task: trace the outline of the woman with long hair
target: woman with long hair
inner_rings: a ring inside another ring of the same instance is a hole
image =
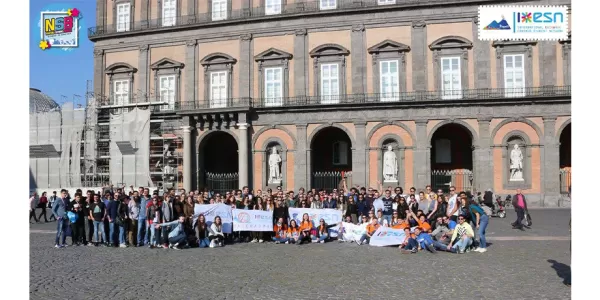
[[[409,207],[404,196],[400,196],[398,200],[398,203],[397,210],[399,214],[399,218],[404,219],[408,218],[407,217],[406,211],[409,210]]]
[[[262,231],[254,231],[250,232],[252,239],[251,243],[255,243],[257,242],[262,243],[264,242],[263,233]],[[260,197],[257,197],[256,200],[255,204],[253,206],[253,210],[258,210],[265,211],[264,203]]]
[[[327,225],[323,218],[321,218],[319,224],[317,228],[317,239],[315,242],[325,243],[328,240],[329,236],[329,229],[337,225],[338,224]],[[349,199],[353,201],[352,197]]]
[[[309,217],[308,213],[304,213],[302,219],[301,223],[299,227],[300,235],[299,239],[295,242],[299,245],[303,244],[305,242],[311,242],[311,233],[310,233],[313,227],[312,223]]]
[[[284,243],[288,244],[287,232],[288,228],[286,224],[284,222],[283,218],[278,218],[273,230],[274,235],[272,239],[276,244]]]
[[[348,202],[346,206],[346,210],[343,214],[347,217],[351,217],[352,223],[355,224],[358,222],[358,207],[354,200],[354,196],[353,198],[352,196],[348,198]]]
[[[442,195],[433,194],[433,197],[432,202],[435,198],[434,206],[430,211],[427,217],[430,220],[434,220],[438,218],[436,217],[443,217],[445,214],[447,206],[447,204],[445,201],[445,197]]]
[[[289,242],[296,243],[299,241],[300,235],[299,227],[294,219],[292,219],[288,228],[288,230],[287,239],[285,243],[288,244]]]
[[[224,243],[223,224],[220,216],[216,216],[213,222],[210,227],[209,233],[209,237],[208,237],[210,241],[209,247],[212,248],[217,247],[221,247],[225,244]]]
[[[202,214],[200,214],[197,221],[196,228],[196,233],[198,240],[198,244],[199,248],[204,248],[209,247],[210,244],[209,235],[210,230],[206,222],[205,216]]]

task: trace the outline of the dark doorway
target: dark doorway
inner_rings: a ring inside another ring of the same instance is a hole
[[[447,192],[450,186],[455,186],[458,191],[465,191],[472,190],[473,174],[473,138],[469,130],[462,125],[453,123],[444,125],[437,129],[434,133],[431,140],[431,183],[434,190],[441,189]]]
[[[560,168],[571,167],[571,124],[568,124],[563,130],[560,136],[560,149],[559,147],[560,155]]]
[[[319,131],[314,137],[311,143],[311,153],[312,187],[319,189],[323,188],[329,191],[334,188],[338,188],[343,177],[351,176],[352,164],[352,160],[351,141],[348,135],[341,129],[334,127],[329,127]]]
[[[238,188],[238,146],[236,141],[233,136],[225,132],[217,131],[212,133],[203,140],[199,147],[198,173],[200,187],[205,187],[218,193],[222,193]]]

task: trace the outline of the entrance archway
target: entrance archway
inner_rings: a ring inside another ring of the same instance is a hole
[[[310,145],[311,151],[311,188],[324,189],[330,191],[335,188],[339,188],[343,178],[347,177],[347,183],[350,184],[350,179],[352,168],[352,162],[351,139],[345,131],[336,127],[329,127],[319,130],[313,137]]]
[[[562,131],[560,135],[559,142],[560,143],[559,150],[559,156],[560,178],[560,190],[561,194],[570,194],[571,182],[571,124],[568,124]]]
[[[238,145],[236,140],[231,134],[221,131],[216,131],[210,133],[202,139],[199,146],[198,167],[198,182],[201,189],[204,187],[215,192],[222,193],[238,188],[238,172],[239,168],[238,159]]]
[[[431,153],[430,157],[431,175],[431,185],[434,190],[441,189],[445,192],[449,191],[450,186],[455,186],[457,192],[462,191],[471,191],[473,184],[473,137],[470,131],[464,125],[453,123],[440,126],[433,134],[431,140]]]

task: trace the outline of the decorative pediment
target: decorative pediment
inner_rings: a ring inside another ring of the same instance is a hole
[[[406,52],[410,51],[410,47],[404,44],[387,39],[369,48],[368,51],[369,54],[381,53],[394,52]]]
[[[153,70],[166,69],[180,69],[184,67],[184,64],[173,60],[168,58],[163,58],[151,65],[151,69]]]
[[[221,64],[234,64],[238,61],[237,60],[229,55],[222,53],[214,53],[210,54],[205,57],[200,61],[201,65],[206,66]]]
[[[289,60],[292,58],[292,54],[286,52],[278,49],[272,48],[270,48],[266,50],[255,56],[255,61],[260,62],[258,61],[279,60]]]
[[[473,47],[473,43],[467,39],[459,36],[447,36],[439,38],[429,45],[430,50],[454,49],[458,48],[461,49],[469,49]]]
[[[342,46],[337,44],[325,44],[317,47],[310,51],[310,56],[312,57],[329,56],[346,56],[350,54],[349,50],[348,50]]]
[[[137,69],[126,63],[119,62],[121,63],[115,63],[109,66],[105,69],[105,73],[110,75],[117,74],[129,73],[133,73],[137,72]]]
[[[492,43],[492,47],[499,47],[518,46],[532,46],[537,44],[537,41],[527,40],[496,40]]]

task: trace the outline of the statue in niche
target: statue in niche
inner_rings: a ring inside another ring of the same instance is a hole
[[[396,155],[393,151],[392,145],[388,145],[387,150],[384,154],[383,159],[383,172],[384,182],[397,182],[398,180],[397,176],[398,172],[398,163]]]
[[[515,144],[510,154],[510,181],[522,181],[524,180],[523,175],[523,155],[521,149],[520,149],[518,144]]]
[[[281,173],[280,170],[280,163],[282,162],[282,158],[281,157],[278,153],[276,147],[272,147],[272,153],[270,154],[268,159],[269,169],[268,183],[270,184],[275,183],[281,183],[282,179]]]

